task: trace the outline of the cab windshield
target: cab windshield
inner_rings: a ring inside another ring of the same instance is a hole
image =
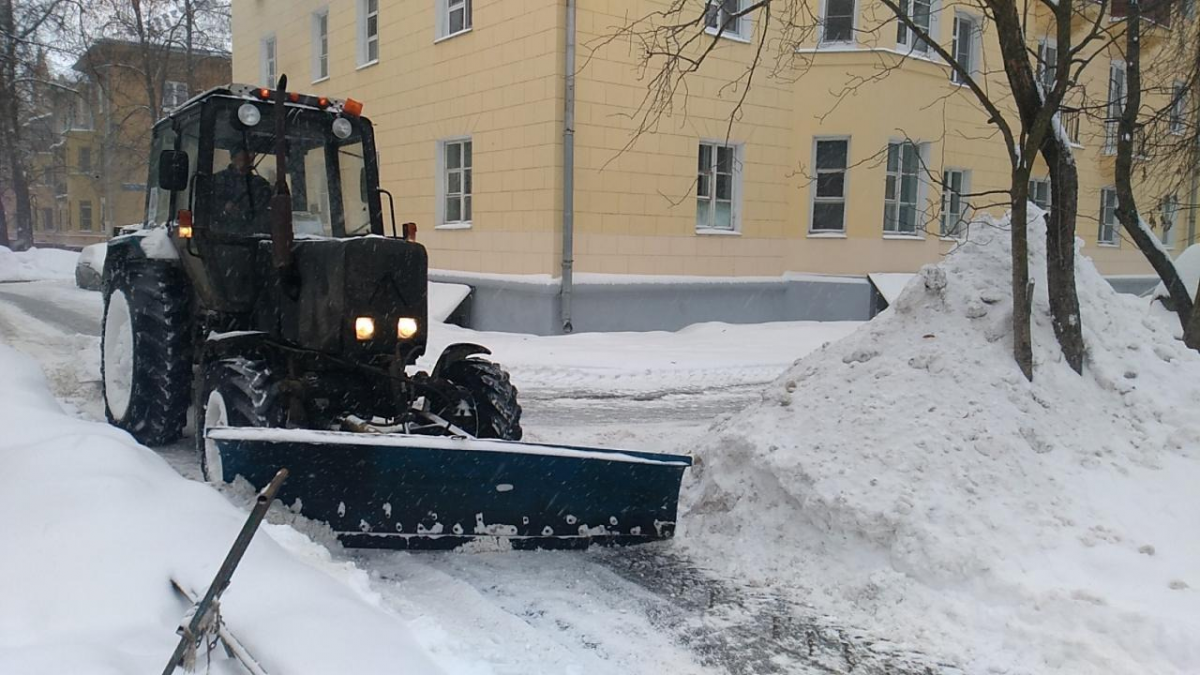
[[[332,130],[335,114],[290,106],[287,110],[287,180],[292,202],[294,232],[296,236],[356,236],[370,234],[372,229],[368,196],[363,183],[365,173],[363,123],[356,118],[345,118],[349,123],[349,133],[342,138]],[[276,178],[274,105],[267,104],[232,102],[217,111],[214,129],[211,224],[214,231],[230,235],[266,235],[270,233],[269,205]],[[239,119],[238,108],[247,105],[256,106],[262,119],[250,127]]]

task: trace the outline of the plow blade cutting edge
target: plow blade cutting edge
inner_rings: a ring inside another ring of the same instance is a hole
[[[206,438],[216,443],[221,459],[221,478],[230,483],[239,475],[260,489],[283,467],[291,473],[277,498],[309,519],[327,522],[345,546],[408,549],[450,549],[476,539],[502,539],[514,549],[550,548],[565,549],[585,548],[591,544],[636,544],[672,537],[674,532],[679,491],[684,470],[693,463],[688,456],[503,441],[410,435],[237,427],[208,428]]]

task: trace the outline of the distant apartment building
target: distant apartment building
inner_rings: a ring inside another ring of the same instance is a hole
[[[648,80],[637,45],[609,36],[659,5],[641,0],[577,3],[573,211],[563,214],[566,20],[564,0],[241,0],[233,3],[233,79],[266,85],[287,72],[291,89],[363,100],[376,128],[383,186],[395,194],[400,219],[416,221],[434,267],[458,273],[481,293],[538,296],[555,309],[517,315],[537,332],[552,332],[564,299],[552,285],[569,257],[577,274],[575,325],[600,326],[605,312],[626,317],[620,327],[671,327],[697,319],[848,318],[866,312],[870,272],[913,272],[953,248],[976,209],[998,212],[993,200],[969,200],[963,195],[1005,188],[1009,174],[1006,150],[978,104],[930,49],[896,24],[873,0],[811,3],[821,26],[797,52],[797,71],[774,78],[771,55],[730,123],[750,63],[764,27],[748,17],[725,29],[713,56],[654,128],[635,137]],[[1087,252],[1108,275],[1146,275],[1151,270],[1115,224],[1112,125],[1067,108],[1062,115],[1081,169],[1079,232]],[[999,48],[982,16],[933,0],[920,14],[947,47],[1004,87]],[[1142,200],[1166,246],[1178,249],[1196,237],[1194,213],[1182,214],[1177,204],[1196,202],[1194,195],[1158,194],[1147,181]],[[1125,70],[1116,48],[1094,61],[1076,87],[1120,100]],[[708,7],[713,27],[749,0],[724,0]],[[1031,186],[1034,200],[1046,205],[1050,192],[1043,166]],[[1030,49],[1050,57],[1052,35],[1030,34]],[[1151,53],[1172,28],[1159,26],[1146,33]],[[573,216],[573,242],[564,256],[564,215]],[[1179,114],[1194,116],[1194,91]]]
[[[41,88],[49,112],[32,122],[42,150],[33,157],[31,173],[35,242],[79,247],[106,240],[117,227],[142,222],[145,216],[150,130],[155,119],[196,93],[230,81],[230,54],[196,50],[189,56],[184,49],[162,46],[145,46],[121,40],[104,39],[94,42],[74,64],[72,74]]]

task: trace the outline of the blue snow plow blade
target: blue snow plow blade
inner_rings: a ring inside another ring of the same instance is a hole
[[[636,544],[673,537],[683,471],[693,463],[689,456],[490,440],[412,435],[236,427],[208,428],[207,438],[215,442],[220,453],[222,479],[229,483],[240,475],[259,490],[283,467],[291,473],[278,498],[310,519],[327,522],[345,546],[402,549],[449,549],[483,538],[516,549],[581,549],[593,544]]]

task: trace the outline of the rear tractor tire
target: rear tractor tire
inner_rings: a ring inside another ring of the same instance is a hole
[[[106,418],[111,424],[125,430],[145,445],[163,445],[177,440],[182,434],[191,400],[192,354],[188,287],[182,271],[174,264],[152,261],[125,264],[112,272],[105,289],[101,342],[101,375]]]
[[[205,371],[205,385],[197,412],[197,430],[195,435],[202,473],[206,482],[224,482],[222,462],[215,442],[206,439],[209,428],[222,426],[237,427],[283,427],[284,414],[278,384],[265,361],[234,358],[214,362]]]
[[[517,399],[518,389],[512,384],[508,373],[496,363],[478,358],[466,358],[447,365],[441,374],[448,380],[469,393],[469,400],[464,401],[473,412],[474,428],[464,427],[469,431],[474,430],[476,437],[481,438],[519,441],[523,434],[520,423],[522,411]]]

